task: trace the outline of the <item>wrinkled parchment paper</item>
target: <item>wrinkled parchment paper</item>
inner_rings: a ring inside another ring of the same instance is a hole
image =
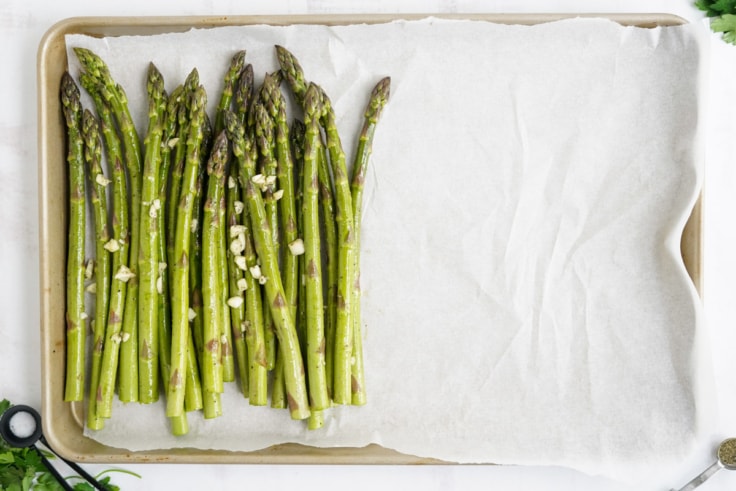
[[[258,77],[277,68],[273,44],[281,44],[298,55],[308,78],[321,84],[333,99],[350,161],[368,93],[380,77],[392,76],[392,97],[378,128],[366,185],[362,253],[363,309],[368,405],[329,410],[324,430],[310,431],[283,411],[248,406],[231,383],[223,397],[224,416],[207,422],[192,414],[188,437],[171,437],[162,406],[117,405],[104,430],[89,435],[103,443],[132,450],[178,447],[254,450],[285,441],[321,446],[362,446],[373,442],[405,453],[463,463],[536,464],[562,465],[623,480],[641,478],[645,468],[657,474],[687,455],[709,410],[707,362],[700,351],[699,301],[682,265],[678,237],[699,190],[698,129],[700,56],[697,35],[691,26],[650,29],[626,28],[602,19],[574,19],[530,27],[428,19],[379,25],[224,28],[158,36],[95,39],[68,35],[67,46],[87,46],[107,60],[115,78],[125,87],[141,134],[146,130],[145,74],[149,60],[158,65],[171,91],[196,66],[207,91],[212,115],[227,64],[235,50],[245,49]],[[78,63],[70,52],[70,70],[77,75]]]

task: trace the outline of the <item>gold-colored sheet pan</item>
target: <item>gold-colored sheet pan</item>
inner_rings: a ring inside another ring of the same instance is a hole
[[[428,16],[417,14],[394,15],[368,14],[352,15],[149,17],[81,17],[64,20],[51,27],[40,42],[37,61],[38,123],[39,208],[42,392],[42,416],[46,438],[56,451],[68,459],[85,462],[251,463],[292,464],[412,464],[439,463],[434,460],[405,455],[374,445],[362,448],[319,448],[293,444],[279,445],[253,452],[233,452],[187,448],[134,452],[101,444],[83,435],[83,405],[79,403],[64,403],[63,396],[65,360],[64,355],[66,192],[64,125],[58,95],[61,76],[67,65],[65,34],[83,34],[97,36],[146,35],[234,25],[265,24],[273,25],[379,23],[402,19],[418,19]],[[701,290],[702,236],[700,199],[691,215],[682,238],[682,253],[686,266],[697,289]],[[440,15],[444,18],[482,20],[500,23],[529,25],[557,20],[573,15],[561,14],[520,15],[516,14]],[[680,25],[685,22],[682,18],[667,14],[595,14],[626,25],[645,27]]]

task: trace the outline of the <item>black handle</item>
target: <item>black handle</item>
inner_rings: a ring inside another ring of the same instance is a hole
[[[95,488],[101,491],[109,491],[105,487],[92,476],[76,463],[68,460],[60,456],[54,452],[54,454],[64,462],[71,468],[76,472]],[[46,440],[44,436],[41,436],[40,441],[48,448],[53,452],[51,447]]]
[[[41,451],[34,445],[29,446],[32,448],[38,453],[44,466],[45,466],[48,471],[57,481],[65,491],[73,491],[73,489],[63,477],[59,473],[56,469],[49,461]]]

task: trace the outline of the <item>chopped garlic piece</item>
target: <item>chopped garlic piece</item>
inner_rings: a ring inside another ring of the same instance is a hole
[[[303,240],[301,238],[297,238],[297,239],[288,244],[289,250],[293,256],[297,256],[301,255],[305,253],[305,248]]]
[[[189,308],[188,315],[188,319],[189,321],[193,321],[196,317],[197,315],[195,311],[191,308]]]
[[[243,225],[236,224],[229,227],[230,238],[234,238],[243,233],[246,231],[246,227]]]
[[[119,251],[120,249],[120,244],[117,240],[113,239],[112,239],[105,243],[103,247],[109,252],[113,253]]]
[[[236,256],[234,259],[236,266],[240,269],[244,271],[247,269],[245,257],[241,256]]]
[[[168,266],[166,262],[160,262],[158,263],[158,267],[159,273],[160,273],[164,272],[167,268]]]
[[[267,281],[267,277],[264,275],[263,275],[258,278],[259,285],[265,285]]]
[[[230,244],[230,251],[236,256],[240,255],[244,250],[245,248],[245,241],[243,240],[241,241],[239,236],[238,238],[234,239]]]
[[[161,207],[161,204],[159,199],[155,199],[151,204],[149,210],[149,216],[152,218],[156,218]]]
[[[244,292],[247,288],[247,280],[244,278],[239,278],[236,283],[237,287],[240,292]]]
[[[123,342],[127,342],[130,338],[131,337],[130,333],[126,332],[123,332],[121,337],[122,341]]]
[[[251,274],[254,279],[258,279],[262,277],[262,273],[260,267],[257,265],[250,268],[249,269],[249,270]]]
[[[265,178],[265,184],[268,186],[272,186],[276,184],[277,176],[273,175],[270,175]]]
[[[240,214],[244,211],[244,203],[241,201],[237,201],[237,199],[234,203],[234,209],[235,213],[239,215]]]
[[[88,318],[88,314],[87,313],[83,311],[84,312],[81,312],[80,317],[83,321],[84,320]]]
[[[111,336],[110,338],[113,343],[119,344],[121,341],[121,336],[117,333],[116,333],[112,335]]]
[[[114,278],[127,283],[130,279],[135,277],[135,274],[127,267],[123,265],[118,271],[115,275]]]
[[[162,276],[158,276],[157,280],[156,281],[156,287],[157,291],[159,294],[163,294],[163,281]]]
[[[260,174],[255,174],[251,179],[252,183],[259,186],[263,186],[266,182],[266,178],[264,175]]]
[[[191,222],[191,232],[194,233],[197,231],[198,227],[198,221],[195,217]]]
[[[91,294],[96,294],[96,283],[91,283],[86,287],[85,291]]]
[[[180,138],[176,137],[168,140],[167,144],[169,148],[174,148],[178,142]]]
[[[228,176],[228,187],[229,189],[233,189],[236,187],[236,183],[235,179],[231,176]]]
[[[91,279],[94,273],[95,265],[94,261],[95,260],[91,259],[86,263],[85,271],[84,275],[86,279]]]
[[[243,298],[239,296],[235,296],[237,297],[232,297],[227,300],[227,305],[231,307],[232,308],[236,309],[242,306],[243,302]]]
[[[280,200],[283,196],[284,195],[284,191],[285,190],[282,189],[278,190],[273,193],[273,197],[276,201]]]
[[[98,185],[102,186],[106,186],[112,182],[111,180],[106,178],[103,174],[100,173],[96,175],[95,180]]]

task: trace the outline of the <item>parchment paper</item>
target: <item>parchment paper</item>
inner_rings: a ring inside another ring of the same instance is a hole
[[[171,437],[162,406],[117,405],[104,430],[89,435],[103,443],[132,450],[178,447],[254,450],[285,441],[321,446],[362,446],[373,442],[405,453],[464,463],[535,464],[562,465],[627,481],[643,477],[645,469],[660,474],[688,453],[711,408],[707,359],[700,353],[700,305],[679,254],[679,235],[700,188],[698,133],[700,55],[696,30],[690,26],[647,29],[624,27],[602,19],[574,19],[530,27],[430,19],[379,25],[222,28],[159,36],[94,39],[68,35],[67,46],[88,46],[108,61],[114,77],[126,88],[140,132],[146,131],[145,72],[150,60],[161,69],[170,91],[196,66],[209,95],[212,114],[228,61],[236,50],[245,49],[258,77],[277,68],[273,44],[290,48],[301,61],[308,78],[321,84],[333,99],[350,161],[369,90],[384,75],[392,76],[392,95],[378,129],[366,186],[362,252],[363,316],[369,405],[329,410],[325,429],[310,432],[285,411],[250,407],[231,383],[223,397],[224,416],[208,422],[191,415],[189,436]],[[70,68],[76,76],[79,66],[70,51]]]

